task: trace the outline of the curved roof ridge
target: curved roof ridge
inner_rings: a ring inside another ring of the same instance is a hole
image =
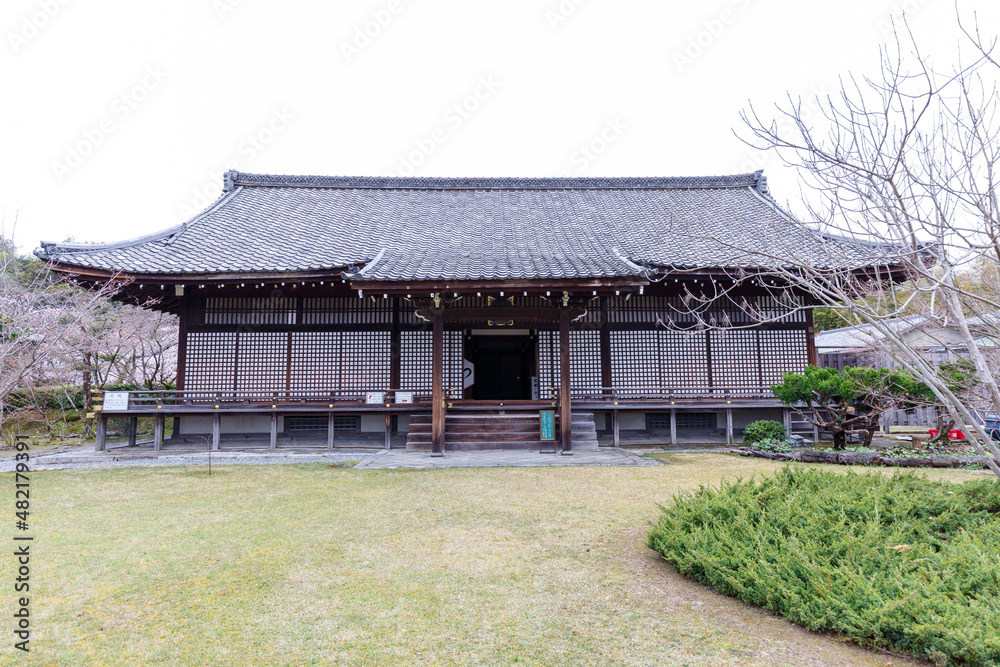
[[[550,190],[569,189],[710,189],[760,187],[760,173],[689,177],[443,177],[364,177],[255,174],[232,171],[225,173],[225,191],[239,186],[256,187],[359,189],[467,190],[472,189]]]

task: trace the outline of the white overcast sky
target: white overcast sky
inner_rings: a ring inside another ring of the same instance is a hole
[[[15,240],[27,251],[43,240],[114,241],[149,233],[184,221],[220,195],[223,170],[286,174],[464,176],[670,176],[736,173],[765,168],[774,195],[783,202],[799,196],[794,175],[780,170],[774,157],[754,153],[732,135],[748,99],[765,112],[788,92],[806,97],[835,92],[840,74],[874,72],[892,19],[906,14],[925,51],[942,67],[951,64],[959,39],[952,0],[491,0],[392,0],[323,2],[250,0],[175,0],[153,3],[122,0],[4,0],[0,15],[0,78],[5,96],[0,127],[0,198],[9,235],[15,209],[21,209]],[[983,28],[1000,29],[1000,1],[959,0],[967,14],[977,10]]]

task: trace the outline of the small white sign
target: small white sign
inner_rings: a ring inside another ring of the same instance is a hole
[[[367,392],[366,397],[366,404],[380,404],[384,402],[384,392]]]
[[[104,394],[103,411],[108,412],[128,411],[129,396],[129,392],[107,392]]]
[[[413,404],[413,392],[395,392],[395,402],[398,404]]]
[[[474,364],[467,359],[463,359],[463,388],[467,389],[475,383],[475,379]]]

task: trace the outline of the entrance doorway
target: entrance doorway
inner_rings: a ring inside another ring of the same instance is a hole
[[[535,371],[535,342],[530,335],[473,335],[470,339],[466,357],[475,365],[475,382],[469,393],[474,400],[531,400],[531,378]]]

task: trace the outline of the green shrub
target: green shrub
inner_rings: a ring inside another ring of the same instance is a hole
[[[787,453],[792,451],[793,447],[787,440],[781,439],[768,438],[768,439],[761,440],[753,444],[753,448],[763,451],[772,452]]]
[[[758,420],[747,425],[743,433],[743,443],[747,445],[752,445],[763,440],[785,440],[787,437],[787,432],[785,428],[781,423],[771,420]]]
[[[907,475],[836,473],[787,468],[770,478],[724,484],[718,489],[703,488],[663,509],[660,521],[650,533],[647,543],[683,574],[815,631],[833,632],[862,644],[902,652],[943,665],[1000,665],[1000,483],[984,480],[959,485]]]

